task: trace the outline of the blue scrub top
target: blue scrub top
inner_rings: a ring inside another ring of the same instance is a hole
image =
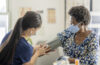
[[[12,65],[22,65],[22,64],[27,62],[30,61],[31,58],[33,54],[33,47],[24,39],[26,38],[21,37],[19,41],[18,42],[17,46],[16,47],[15,53],[13,59],[13,61]],[[2,43],[7,39],[11,32],[7,33],[9,34],[6,34],[2,41]]]

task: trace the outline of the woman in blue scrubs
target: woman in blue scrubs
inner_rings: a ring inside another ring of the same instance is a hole
[[[25,17],[20,18],[17,22],[13,30],[8,33],[4,38],[2,41],[2,43],[0,49],[0,65],[34,65],[34,64],[36,60],[39,56],[44,55],[47,49],[43,44],[41,47],[41,45],[33,48],[29,43],[28,44],[27,38],[35,34],[37,30],[41,27],[42,22],[41,20],[41,16],[38,14],[34,12],[30,11],[29,11],[23,16]]]

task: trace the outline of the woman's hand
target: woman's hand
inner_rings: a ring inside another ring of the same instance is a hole
[[[35,45],[34,48],[35,52],[36,50],[36,49],[40,48],[40,45]]]
[[[38,48],[35,53],[39,56],[46,54],[45,53],[45,48]]]
[[[47,54],[47,52],[51,49],[48,47],[49,46],[45,44],[41,44],[37,46],[36,49],[36,53],[39,55],[37,56],[41,56]]]
[[[70,63],[75,63],[75,58],[70,58],[68,59]]]

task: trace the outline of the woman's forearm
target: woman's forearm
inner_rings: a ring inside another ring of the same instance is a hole
[[[39,56],[36,52],[32,57],[31,60],[31,64],[34,65],[36,61]]]

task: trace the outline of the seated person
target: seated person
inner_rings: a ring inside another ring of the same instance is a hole
[[[48,45],[54,48],[54,47],[61,46],[63,47],[63,50],[65,55],[70,57],[69,60],[71,62],[75,62],[75,59],[79,59],[80,63],[80,65],[97,65],[97,59],[98,61],[97,57],[98,58],[97,54],[99,46],[99,42],[97,38],[96,33],[95,33],[92,31],[88,29],[88,26],[90,22],[90,14],[88,10],[88,9],[83,6],[74,6],[76,7],[72,7],[69,12],[69,13],[71,17],[71,26],[67,29],[66,29],[61,33],[59,33],[57,38],[51,42],[48,43]]]
[[[50,50],[46,48],[45,45],[38,45],[34,47],[31,46],[27,39],[27,38],[35,34],[37,30],[41,27],[42,21],[41,22],[41,17],[38,13],[30,11],[28,11],[24,16],[24,17],[18,19],[18,20],[13,30],[8,33],[4,38],[2,41],[2,43],[0,49],[0,65],[34,65],[38,57],[45,54],[47,50]]]

